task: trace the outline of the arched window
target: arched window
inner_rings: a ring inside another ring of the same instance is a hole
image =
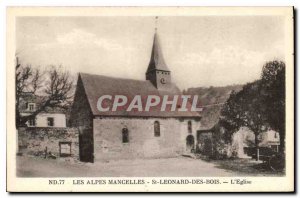
[[[154,124],[154,135],[155,137],[159,137],[160,135],[160,123],[157,121],[155,121]]]
[[[122,142],[124,143],[128,143],[129,141],[129,133],[127,128],[123,128],[122,131]]]
[[[190,121],[188,121],[188,132],[191,133],[192,133],[192,122]]]

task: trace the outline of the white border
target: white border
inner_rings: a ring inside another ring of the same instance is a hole
[[[2,134],[1,132],[2,138],[0,139],[1,147],[1,155],[3,160],[6,155],[6,87],[6,68],[5,57],[6,51],[5,47],[6,39],[6,6],[97,6],[156,6],[217,6],[284,6],[295,6],[297,10],[300,6],[299,5],[299,1],[285,0],[275,0],[271,1],[265,0],[239,1],[240,0],[228,1],[220,0],[198,1],[186,0],[188,1],[170,1],[170,0],[162,2],[161,0],[136,1],[128,0],[124,1],[118,0],[119,1],[113,0],[103,1],[99,2],[95,0],[74,0],[71,2],[67,0],[51,0],[37,1],[29,0],[17,1],[15,0],[7,1],[3,0],[5,1],[0,1],[0,9],[1,15],[0,19],[1,27],[0,35],[1,41],[1,55],[0,59],[2,64],[1,63],[0,78],[1,80],[0,87],[2,95],[2,101],[0,105],[1,115],[0,123]],[[4,159],[1,164],[1,197],[8,197],[9,195],[5,193],[6,181],[6,163]],[[256,193],[255,197],[261,197],[265,195],[257,195]],[[297,27],[299,24],[299,20],[297,20]],[[299,123],[299,116],[296,121]],[[299,84],[297,90],[299,94]],[[279,195],[284,197],[289,195]],[[297,158],[300,156],[298,151]],[[299,143],[299,134],[297,140]],[[299,51],[297,51],[297,55],[299,55]],[[298,71],[296,75],[299,75]],[[298,114],[298,108],[297,111]]]

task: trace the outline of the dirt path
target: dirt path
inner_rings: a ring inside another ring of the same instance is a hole
[[[118,177],[122,176],[126,177],[130,177],[134,176],[139,177],[183,177],[226,176],[238,176],[237,173],[218,168],[214,164],[198,159],[194,159],[182,157],[162,159],[149,159],[127,160],[121,160],[106,162],[98,162],[93,164],[89,163],[74,163],[57,160],[46,159],[27,157],[17,157],[17,175],[20,177]]]

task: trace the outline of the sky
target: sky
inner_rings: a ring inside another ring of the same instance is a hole
[[[52,65],[61,66],[75,75],[79,72],[89,73],[116,77],[145,80],[145,73],[149,63],[154,34],[156,25],[164,58],[166,63],[171,71],[172,79],[181,89],[193,87],[223,86],[237,84],[242,84],[259,79],[263,64],[267,61],[277,59],[284,60],[285,39],[284,30],[284,18],[277,16],[233,16],[159,17],[156,23],[154,17],[135,17],[122,16],[117,17],[18,17],[16,25],[16,52],[21,64],[46,69]]]

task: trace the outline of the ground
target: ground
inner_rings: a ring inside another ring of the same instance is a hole
[[[274,171],[269,168],[269,166],[261,161],[258,162],[253,159],[228,159],[226,160],[208,160],[208,162],[215,164],[217,168],[219,168],[232,171],[238,173],[239,175],[254,176],[283,176],[285,175],[284,171]]]
[[[24,156],[17,156],[17,176],[22,177],[100,177],[131,177],[135,176],[142,177],[211,177],[242,176],[248,175],[259,176],[270,175],[279,176],[278,173],[264,172],[257,170],[256,171],[247,169],[244,162],[244,167],[240,166],[240,162],[223,160],[224,161],[205,161],[201,159],[196,159],[185,157],[158,159],[119,160],[93,163],[84,163],[72,160],[68,161],[64,159],[47,159]],[[240,169],[236,167],[242,167]]]

